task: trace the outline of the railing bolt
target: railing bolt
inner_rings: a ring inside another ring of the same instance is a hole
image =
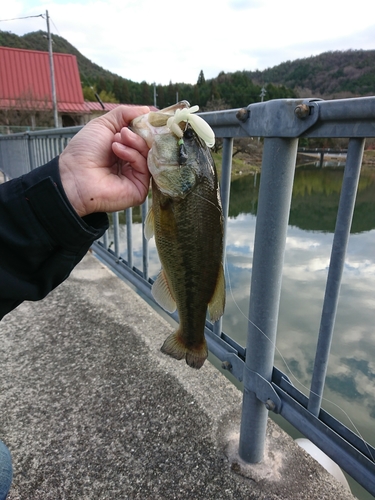
[[[266,409],[270,411],[274,411],[276,407],[276,405],[271,399],[267,399],[266,403],[265,404]]]
[[[246,122],[248,119],[250,115],[250,111],[248,109],[244,108],[241,109],[237,111],[239,112],[236,113],[236,117],[239,121],[244,122]]]
[[[299,119],[303,119],[310,115],[310,109],[308,105],[306,104],[301,104],[297,106],[294,111],[295,114]]]
[[[229,361],[225,361],[223,362],[222,363],[222,368],[229,371],[232,369],[232,365]]]

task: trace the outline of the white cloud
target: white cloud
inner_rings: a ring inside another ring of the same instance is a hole
[[[191,0],[188,5],[179,4],[172,0],[150,0],[68,1],[19,0],[2,5],[1,19],[46,13],[47,8],[51,17],[51,30],[67,39],[86,57],[106,69],[137,82],[144,81],[166,84],[173,82],[195,83],[201,69],[207,78],[216,77],[220,71],[230,72],[245,69],[250,70],[263,69],[285,61],[317,54],[327,50],[362,49],[375,48],[374,36],[375,26],[371,16],[362,15],[372,9],[371,0],[359,0],[349,16],[344,9],[337,9],[336,5],[318,0],[314,5],[314,12],[325,12],[322,16],[312,14],[310,5],[290,0],[284,2],[249,0],[218,0],[213,7],[209,2]],[[46,29],[46,23],[41,17],[0,23],[0,29],[20,34]]]

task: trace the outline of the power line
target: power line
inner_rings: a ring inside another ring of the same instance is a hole
[[[30,18],[34,18],[41,17],[44,19],[46,19],[45,14],[40,14],[38,15],[26,16],[22,17],[7,19],[0,19],[0,22],[4,22],[9,21],[26,19]],[[58,29],[50,16],[49,18],[58,33],[60,34]]]
[[[40,17],[44,18],[44,16],[43,14],[39,14],[41,15],[28,16],[16,18],[8,19],[0,19],[0,22],[10,21],[14,20],[18,20],[31,18]]]

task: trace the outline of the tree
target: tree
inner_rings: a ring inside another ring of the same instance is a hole
[[[89,86],[85,86],[81,89],[83,90],[83,94],[84,100],[91,102],[92,102],[96,101],[95,95],[95,91],[93,87]]]
[[[172,81],[170,81],[168,86],[166,89],[166,94],[167,106],[173,105],[176,101],[176,96],[177,88],[176,84],[173,84]]]
[[[90,102],[95,102],[98,100],[96,96],[97,92],[96,88],[91,86],[85,86],[84,88],[83,86],[83,91],[84,99]],[[115,95],[111,92],[106,92],[105,90],[101,90],[98,94],[102,102],[107,102],[118,103],[119,101],[117,100]]]
[[[125,79],[121,79],[120,88],[120,93],[118,97],[120,102],[124,104],[130,103],[130,95],[128,83]]]
[[[204,75],[203,70],[201,70],[198,77],[197,84],[198,86],[202,86],[206,81]]]
[[[141,87],[141,100],[140,104],[144,104],[149,105],[153,100],[151,96],[152,94],[151,87],[147,82],[143,81],[142,80]]]
[[[208,101],[207,100],[206,106],[201,110],[206,111],[216,111],[221,110],[230,109],[230,107],[225,101],[225,100],[220,98],[216,99],[214,98]]]

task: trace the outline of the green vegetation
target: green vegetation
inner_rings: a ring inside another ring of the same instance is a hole
[[[260,171],[260,161],[254,160],[250,157],[247,159],[239,158],[235,156],[232,159],[232,169],[231,176],[232,180],[236,178],[244,175],[253,174]],[[218,152],[213,152],[212,155],[215,162],[216,167],[219,179],[221,175],[222,155],[222,151]]]
[[[206,79],[202,69],[199,74],[195,85],[171,82],[167,85],[157,85],[158,104],[160,108],[173,104],[176,100],[176,93],[183,98],[198,104],[202,109],[237,108],[259,101],[262,87],[266,90],[265,99],[304,97],[314,96],[326,98],[338,98],[369,95],[375,93],[375,50],[349,50],[328,52],[307,58],[288,61],[262,71],[238,71],[234,73],[220,73],[216,78]],[[138,83],[114,74],[90,61],[65,39],[57,35],[53,35],[53,51],[59,53],[74,54],[77,58],[83,89],[94,87],[102,99],[132,104],[153,104],[154,85],[146,82]],[[0,46],[47,51],[48,47],[45,32],[39,31],[20,36],[8,32],[0,31]],[[85,96],[90,93],[86,89]]]
[[[97,98],[96,95],[98,95],[98,96],[102,102],[111,102],[116,103],[120,102],[116,99],[116,96],[112,93],[114,92],[107,92],[103,90],[99,93],[97,93],[97,91],[95,87],[90,86],[84,86],[83,89],[83,95],[85,100],[91,102],[95,102]]]
[[[220,73],[217,78],[206,80],[202,69],[199,74],[195,85],[171,82],[167,85],[157,85],[156,91],[158,95],[158,107],[163,108],[176,102],[176,94],[192,103],[197,104],[203,109],[235,108],[259,101],[262,85],[254,84],[244,71],[240,71],[233,73]],[[66,40],[58,35],[53,35],[53,50],[57,53],[68,53],[76,56],[84,92],[85,98],[95,101],[93,87],[103,101],[119,102],[133,104],[153,104],[154,86],[144,81],[140,83],[135,82],[112,73],[91,62]],[[48,51],[46,33],[42,31],[32,32],[20,37],[8,32],[0,31],[0,46],[33,50]],[[267,92],[266,99],[295,97],[295,93],[292,89],[270,83],[265,86]]]
[[[375,93],[375,50],[351,50],[328,52],[307,58],[288,61],[262,71],[239,71],[232,73],[221,72],[216,78],[206,80],[203,70],[200,71],[195,85],[171,82],[167,85],[157,85],[158,107],[163,108],[176,102],[176,94],[192,103],[197,104],[204,110],[209,110],[241,107],[259,101],[262,87],[266,89],[265,100],[280,98],[306,97],[313,96],[327,98],[338,98],[369,95]],[[95,99],[90,92],[92,86],[104,101],[119,102],[133,104],[153,104],[154,85],[144,81],[139,83],[122,77],[102,68],[84,56],[64,38],[53,34],[53,50],[57,53],[68,53],[76,56],[86,98]],[[38,31],[19,36],[9,32],[0,31],[0,46],[46,51],[48,48],[45,31]]]
[[[272,68],[261,71],[246,72],[248,76],[255,82],[271,82],[285,85],[293,89],[302,97],[308,97],[312,95],[325,98],[338,98],[373,95],[375,91],[375,50],[349,50],[347,51],[332,51],[323,53],[317,56],[285,62]]]
[[[333,169],[328,168],[320,169],[301,169],[296,170],[293,190],[293,194],[289,219],[289,225],[299,227],[305,230],[315,231],[333,232],[335,227],[343,175],[343,168]],[[351,229],[351,233],[357,233],[372,230],[375,226],[374,194],[375,174],[370,171],[364,171],[361,175]],[[256,177],[250,175],[232,180],[229,213],[229,217],[236,217],[241,213],[247,213],[256,214],[258,206],[258,194],[261,174]]]
[[[325,98],[340,98],[374,94],[375,88],[375,50],[349,50],[323,53],[317,56],[286,62],[263,71],[237,71],[233,73],[221,72],[216,78],[206,79],[202,69],[199,73],[196,84],[172,83],[156,86],[158,108],[163,108],[176,102],[176,96],[198,105],[204,111],[209,111],[243,107],[261,100],[261,92],[265,90],[264,100],[313,96]],[[57,35],[53,35],[53,50],[57,53],[68,53],[76,56],[85,100],[96,101],[95,92],[105,102],[114,102],[132,104],[153,104],[154,85],[144,81],[140,83],[118,76],[90,61],[65,39]],[[260,169],[261,145],[253,138],[237,138],[234,142],[232,177],[256,171]],[[32,32],[20,37],[9,32],[0,31],[0,46],[32,50],[47,51],[48,45],[45,31]],[[301,138],[299,147],[348,147],[344,140],[335,139],[311,139]],[[364,162],[373,167],[375,163],[375,140],[367,140],[366,148],[370,150]],[[214,149],[215,154],[220,152],[222,143],[219,138]]]

